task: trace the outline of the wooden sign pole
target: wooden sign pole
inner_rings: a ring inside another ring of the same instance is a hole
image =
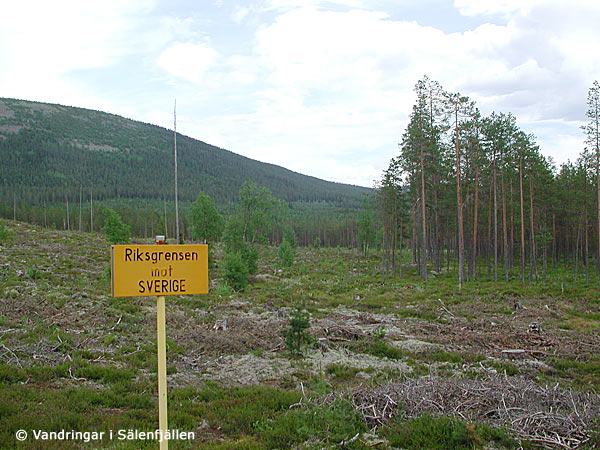
[[[165,299],[165,296],[157,296],[157,336],[158,370],[157,374],[158,378],[159,419],[159,428],[163,438],[160,442],[160,450],[168,450],[168,440],[165,439],[168,428],[167,415],[167,388],[166,353]]]
[[[157,296],[157,347],[158,365],[157,369],[158,387],[159,413],[159,428],[161,435],[160,450],[168,450],[168,442],[166,435],[168,428],[167,397],[166,343],[166,329],[165,296]],[[157,236],[156,241],[157,245],[164,244],[164,236]]]

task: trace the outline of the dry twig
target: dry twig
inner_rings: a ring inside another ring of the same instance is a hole
[[[409,379],[400,383],[390,383],[373,388],[361,387],[352,389],[349,394],[356,409],[361,412],[368,426],[373,429],[383,424],[398,413],[398,405],[402,406],[401,410],[404,417],[413,418],[426,414],[439,414],[459,417],[468,422],[484,422],[496,427],[505,427],[517,437],[538,443],[545,448],[556,448],[575,449],[589,441],[593,424],[600,415],[600,396],[594,393],[579,392],[554,386],[541,386],[532,381],[519,378],[495,375],[484,379],[453,379],[434,377],[424,377],[417,379]],[[338,394],[330,394],[324,401],[332,402]]]

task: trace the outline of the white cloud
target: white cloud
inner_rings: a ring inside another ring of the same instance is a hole
[[[287,10],[302,7],[312,7],[322,5],[335,5],[356,8],[361,8],[366,6],[367,1],[363,0],[266,0],[266,8],[268,9]]]
[[[302,2],[303,6],[292,0],[272,0],[269,4],[282,10],[274,20],[257,31],[255,50],[270,87],[257,93],[257,106],[252,115],[258,136],[265,138],[259,146],[264,159],[282,161],[285,141],[304,142],[303,156],[309,160],[325,151],[338,155],[346,167],[354,166],[350,156],[359,148],[376,160],[378,153],[394,154],[413,101],[412,87],[425,74],[441,82],[446,89],[461,92],[474,98],[486,113],[496,110],[515,113],[523,121],[557,120],[567,111],[579,111],[586,95],[579,93],[580,105],[574,104],[573,85],[578,83],[574,66],[587,55],[587,62],[580,67],[595,67],[600,59],[585,52],[585,36],[591,36],[589,26],[582,32],[564,24],[556,28],[554,20],[540,20],[565,9],[565,2],[521,1],[477,1],[459,0],[454,3],[463,15],[500,14],[506,18],[506,24],[485,23],[460,33],[445,33],[438,29],[392,18],[387,13],[362,9],[328,10],[321,1]],[[564,128],[562,137],[549,145],[549,152],[560,161],[558,141],[571,151],[579,140],[578,122]],[[568,53],[565,38],[578,47],[580,57]],[[234,147],[250,153],[249,145],[241,142]],[[275,135],[281,143],[280,147],[269,142]],[[549,142],[545,133],[540,142],[544,145]],[[360,173],[360,165],[354,164],[355,173]]]
[[[534,132],[538,125],[541,145],[558,158],[561,148],[575,149],[580,139],[587,90],[600,71],[600,56],[594,51],[600,20],[600,2],[589,0],[455,0],[456,16],[464,21],[447,28],[464,31],[449,33],[428,25],[433,2],[340,0],[258,0],[229,5],[222,1],[202,2],[185,11],[166,2],[108,0],[100,4],[72,0],[52,2],[19,1],[3,5],[3,25],[0,29],[0,96],[19,97],[102,109],[171,127],[172,100],[178,98],[178,129],[194,137],[255,158],[328,179],[372,185],[371,166],[384,170],[396,150],[414,100],[413,85],[425,74],[441,83],[444,88],[473,97],[485,114],[494,110],[512,112]],[[406,4],[413,12],[422,7],[417,21],[403,20]],[[547,124],[561,124],[559,136],[555,141]],[[97,89],[106,74],[110,81]],[[94,86],[81,74],[93,76]]]
[[[46,101],[118,112],[115,107],[123,95],[110,99],[96,92],[77,77],[76,73],[84,71],[106,70],[133,55],[138,56],[153,50],[156,45],[162,45],[174,24],[168,19],[155,19],[149,16],[155,5],[155,1],[131,0],[109,0],[98,3],[64,0],[49,2],[25,0],[17,2],[5,2],[2,6],[3,23],[0,29],[0,95],[42,101]]]
[[[510,14],[518,11],[523,12],[530,10],[534,6],[543,2],[545,0],[455,0],[454,5],[463,15],[470,16],[474,16],[484,14],[488,15],[497,14]]]
[[[598,2],[595,0],[578,0],[574,1],[570,0],[454,0],[454,6],[458,9],[460,13],[467,16],[488,15],[498,14],[508,16],[512,15],[516,13],[526,15],[532,12],[533,10],[541,7],[546,8],[557,8],[562,10],[566,13],[572,9],[580,9],[589,11],[598,8]]]
[[[236,6],[232,14],[232,20],[237,23],[239,24],[240,23],[247,17],[251,10],[249,7],[241,6]]]
[[[191,43],[178,43],[171,46],[162,52],[157,61],[157,63],[160,68],[174,76],[193,83],[200,83],[203,81],[205,74],[211,67],[215,65],[218,55],[216,51],[205,43]]]

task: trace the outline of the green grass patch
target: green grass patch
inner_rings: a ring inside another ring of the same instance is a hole
[[[334,363],[326,366],[326,373],[332,378],[339,382],[343,382],[351,380],[355,378],[356,374],[360,372],[362,369],[341,364]]]
[[[580,387],[591,388],[596,389],[600,388],[600,358],[596,357],[587,361],[579,361],[569,358],[549,358],[548,362],[556,372],[555,375],[561,378],[567,378],[573,380],[574,384]]]
[[[348,441],[358,433],[368,431],[361,416],[347,399],[338,398],[329,404],[317,405],[309,403],[301,407],[289,410],[275,417],[258,422],[256,426],[259,438],[264,442],[269,449],[282,448],[292,448],[294,444],[300,444],[310,440],[316,441],[313,448],[322,448],[323,444],[328,447],[333,444],[338,444],[344,440]],[[354,449],[368,449],[361,441],[355,441],[343,448]]]
[[[485,425],[467,423],[460,419],[442,416],[438,417],[427,415],[405,421],[400,421],[390,426],[383,428],[381,434],[386,437],[392,447],[410,449],[445,450],[464,450],[481,449],[489,442],[507,449],[516,449],[519,445],[516,441],[512,440],[503,429],[493,429]]]
[[[206,420],[212,426],[219,427],[224,434],[238,436],[251,433],[254,429],[254,424],[287,410],[291,404],[298,402],[300,398],[300,394],[296,392],[277,389],[265,386],[252,386],[227,389],[215,386],[202,390],[196,394],[198,416]]]

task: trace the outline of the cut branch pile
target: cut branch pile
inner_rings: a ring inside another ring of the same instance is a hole
[[[418,417],[425,414],[444,415],[459,417],[468,422],[482,422],[497,427],[505,427],[516,437],[538,443],[547,448],[576,449],[590,440],[592,428],[600,416],[600,395],[574,391],[557,387],[541,386],[532,381],[516,378],[495,376],[484,379],[450,379],[435,377],[424,377],[417,379],[409,379],[400,383],[390,383],[374,388],[358,387],[350,391],[353,404],[363,415],[368,426],[372,429],[384,424],[392,417],[399,414],[408,419]],[[327,400],[332,400],[336,394],[331,394]]]

